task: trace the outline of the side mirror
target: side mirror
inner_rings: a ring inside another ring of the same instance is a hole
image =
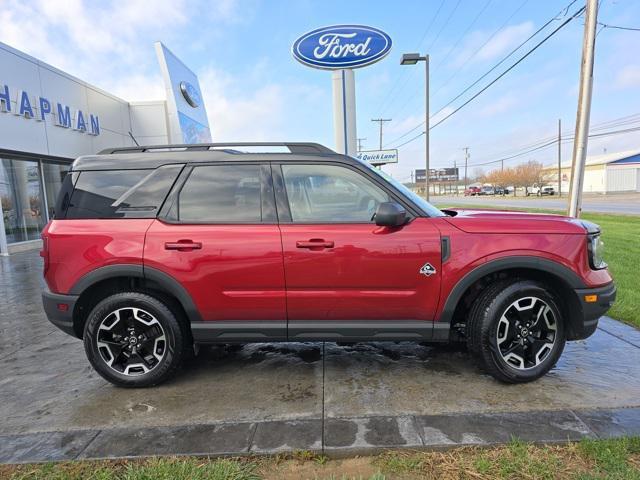
[[[400,204],[393,202],[383,202],[378,205],[374,218],[376,225],[381,226],[394,227],[404,225],[407,219],[406,211]]]

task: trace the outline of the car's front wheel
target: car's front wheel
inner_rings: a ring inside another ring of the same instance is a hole
[[[83,337],[86,354],[91,364],[100,375],[113,384],[125,387],[149,387],[163,382],[169,378],[178,370],[188,345],[187,335],[174,314],[163,302],[152,296],[137,292],[125,292],[109,296],[97,304],[88,316]]]
[[[494,284],[482,293],[474,305],[467,326],[467,333],[469,348],[479,358],[484,369],[498,380],[510,383],[520,383],[535,380],[547,373],[557,362],[564,348],[565,342],[565,319],[554,295],[541,283],[529,280],[506,280]]]

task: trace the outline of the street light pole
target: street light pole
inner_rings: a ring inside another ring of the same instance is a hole
[[[428,202],[429,198],[429,180],[430,148],[429,141],[430,131],[429,112],[430,108],[429,103],[429,55],[422,56],[418,53],[409,53],[407,54],[403,54],[401,60],[401,65],[414,65],[421,61],[425,61],[425,133],[424,131],[425,139],[425,196]]]

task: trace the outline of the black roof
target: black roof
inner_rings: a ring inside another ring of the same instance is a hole
[[[103,150],[95,155],[88,155],[77,158],[73,163],[72,170],[146,169],[152,169],[164,165],[175,163],[187,163],[227,161],[263,160],[267,158],[282,160],[299,160],[311,157],[315,160],[330,159],[350,159],[324,146],[316,143],[287,142],[246,143],[239,143],[177,144],[112,148]],[[274,151],[274,147],[285,147],[289,151]],[[254,151],[248,152],[241,149],[251,146]],[[265,151],[257,151],[256,148],[265,147]]]

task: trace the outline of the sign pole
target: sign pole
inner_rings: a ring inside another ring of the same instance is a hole
[[[337,152],[347,155],[355,156],[357,147],[356,115],[355,96],[355,86],[354,73],[352,69],[334,70],[332,77],[333,94],[334,138]]]

